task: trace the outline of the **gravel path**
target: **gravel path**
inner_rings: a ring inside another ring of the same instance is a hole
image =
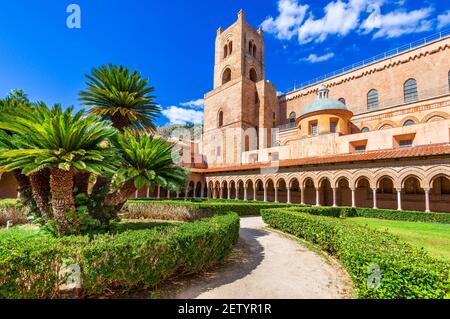
[[[208,299],[212,298],[225,299],[311,299],[328,299],[345,298],[352,295],[352,290],[349,277],[337,263],[308,249],[297,241],[281,234],[263,229],[266,226],[260,217],[241,218],[240,241],[235,251],[221,267],[192,279],[184,288],[165,297],[172,298],[190,298]]]

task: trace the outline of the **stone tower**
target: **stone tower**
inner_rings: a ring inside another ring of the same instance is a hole
[[[205,95],[205,112],[203,145],[207,163],[211,167],[237,165],[242,163],[242,153],[255,150],[261,145],[266,144],[263,134],[259,134],[259,129],[270,128],[277,122],[278,110],[278,101],[275,88],[265,79],[264,60],[264,42],[263,31],[252,28],[245,20],[244,12],[241,10],[235,23],[225,30],[218,28],[215,46],[214,89]]]

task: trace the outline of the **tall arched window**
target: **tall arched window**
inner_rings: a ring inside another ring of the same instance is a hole
[[[231,81],[231,70],[230,68],[226,68],[224,72],[222,78],[222,85],[227,83]]]
[[[258,81],[258,77],[255,69],[253,68],[251,68],[250,71],[249,76],[251,80],[252,81],[256,83]]]
[[[293,112],[289,115],[289,123],[292,124],[296,122],[296,114],[297,113]]]
[[[379,106],[379,102],[378,93],[376,89],[371,89],[373,90],[370,90],[367,96],[367,106],[368,110],[373,110],[378,108]]]
[[[224,57],[225,59],[228,55],[228,47],[226,44],[224,47]]]
[[[338,101],[345,105],[346,105],[346,100],[344,98],[340,98]]]
[[[405,103],[408,103],[413,102],[418,100],[418,94],[417,85],[417,81],[414,79],[408,79],[404,84],[404,99]]]
[[[256,56],[257,50],[256,45],[253,45],[253,52],[252,53],[255,58]]]
[[[218,125],[219,129],[221,127],[223,127],[223,111],[219,111],[218,118]]]
[[[231,55],[233,50],[233,42],[230,42],[229,45],[228,52],[229,50],[229,55]]]
[[[248,49],[251,55],[253,47],[252,41],[249,41],[249,45]]]

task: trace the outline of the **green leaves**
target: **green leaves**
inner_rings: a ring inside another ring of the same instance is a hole
[[[0,120],[0,129],[5,129],[13,134],[13,138],[4,132],[0,134],[0,167],[8,171],[16,169],[22,169],[23,173],[28,175],[45,168],[52,168],[56,167],[68,171],[72,169],[100,174],[104,172],[112,172],[116,170],[114,163],[115,150],[110,148],[105,142],[117,132],[107,123],[94,116],[83,116],[83,112],[74,113],[72,107],[63,111],[60,105],[56,105],[50,110],[43,102],[32,106],[17,106],[14,110],[4,111]]]
[[[117,149],[120,168],[116,175],[117,179],[124,182],[130,180],[134,180],[136,189],[140,189],[146,187],[152,188],[158,185],[171,191],[178,191],[185,184],[189,172],[185,169],[173,162],[172,155],[174,144],[170,143],[163,139],[155,138],[151,136],[134,136],[129,130],[122,134],[118,134],[111,138],[112,145]]]
[[[136,71],[132,72],[123,66],[116,66],[111,64],[107,66],[105,65],[97,69],[93,69],[91,75],[87,75],[87,90],[80,92],[80,100],[86,106],[90,108],[89,113],[103,118],[113,122],[113,126],[121,130],[127,128],[135,130],[140,130],[153,131],[156,129],[154,123],[160,113],[160,109],[154,101],[155,97],[151,94],[155,89],[148,85],[148,80],[141,77],[140,73]]]

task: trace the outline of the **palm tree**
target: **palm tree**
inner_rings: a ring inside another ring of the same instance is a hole
[[[135,191],[145,187],[154,188],[157,184],[170,191],[178,191],[185,183],[189,172],[176,164],[178,153],[173,152],[174,144],[170,143],[163,139],[156,138],[149,136],[134,136],[131,132],[127,131],[125,133],[115,135],[111,140],[111,142],[117,150],[120,158],[119,163],[120,167],[115,176],[115,182],[121,186],[113,193],[108,195],[106,199],[106,204],[110,206],[116,206],[121,207],[130,197]]]
[[[0,113],[6,112],[17,109],[19,106],[23,106],[32,107],[27,95],[23,92],[25,91],[18,89],[16,89],[11,91],[7,97],[3,99],[0,99]],[[18,192],[21,200],[25,205],[33,206],[32,200],[31,186],[30,181],[28,177],[20,173],[20,170],[14,170],[13,173],[18,185]],[[3,131],[7,136],[3,135],[4,143],[4,147],[13,147],[9,141],[13,132]]]
[[[87,90],[80,92],[80,99],[84,105],[90,108],[89,113],[99,116],[112,122],[114,127],[122,131],[126,128],[149,131],[155,131],[155,126],[154,122],[160,113],[160,107],[154,102],[155,96],[151,95],[155,88],[148,85],[148,80],[141,77],[140,73],[136,71],[132,72],[123,66],[117,66],[110,64],[92,70],[92,75],[86,75],[87,79]]]
[[[74,183],[73,178],[76,172],[89,172],[100,176],[106,171],[113,172],[116,168],[113,159],[116,152],[104,142],[117,132],[106,122],[100,122],[96,116],[83,116],[83,112],[73,113],[73,107],[63,111],[59,105],[54,106],[50,111],[43,103],[32,109],[32,116],[21,116],[26,110],[20,109],[13,113],[7,111],[0,120],[0,128],[14,132],[17,136],[15,142],[16,149],[12,149],[0,151],[0,167],[8,171],[19,169],[28,176],[34,176],[48,170],[51,176],[50,181],[53,214],[57,224],[59,235],[79,232],[78,220],[73,192]]]

